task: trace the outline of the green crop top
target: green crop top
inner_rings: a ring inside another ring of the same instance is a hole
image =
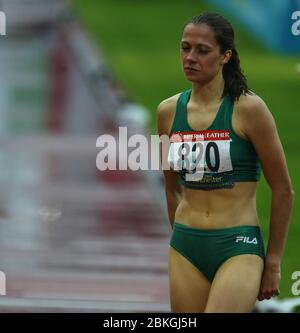
[[[196,131],[190,127],[187,117],[187,106],[191,93],[191,88],[180,95],[177,102],[175,117],[173,123],[170,134],[171,143],[168,158],[171,167],[174,171],[179,172],[180,178],[180,182],[185,186],[190,188],[208,190],[213,189],[233,187],[235,182],[258,181],[261,173],[261,165],[252,143],[242,138],[235,133],[232,127],[232,120],[233,104],[228,96],[224,97],[215,119],[207,129],[202,131]]]

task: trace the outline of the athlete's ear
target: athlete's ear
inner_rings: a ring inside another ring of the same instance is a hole
[[[227,63],[230,59],[232,55],[232,50],[226,50],[223,55],[221,59],[221,60],[220,64],[223,65]]]

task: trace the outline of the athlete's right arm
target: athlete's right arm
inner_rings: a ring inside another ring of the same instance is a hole
[[[182,188],[179,182],[179,178],[177,173],[176,173],[172,169],[168,170],[163,170],[164,177],[165,183],[165,189],[168,211],[169,220],[172,227],[174,222],[175,217],[175,213],[181,199],[182,195]],[[157,109],[157,128],[159,136],[165,135],[169,136],[171,125],[173,121],[175,113],[176,103],[178,95],[176,95],[160,103]],[[160,151],[161,162],[162,167],[166,162],[167,160],[168,146],[166,149],[162,149],[162,145],[160,143]]]

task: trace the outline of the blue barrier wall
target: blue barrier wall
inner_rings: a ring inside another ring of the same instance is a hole
[[[265,45],[273,50],[291,54],[298,54],[300,53],[300,0],[205,0],[221,9],[223,13],[233,17],[248,30],[251,34]],[[297,17],[292,21],[292,13],[299,10],[299,13],[293,14]],[[294,29],[292,30],[292,26],[294,23]]]

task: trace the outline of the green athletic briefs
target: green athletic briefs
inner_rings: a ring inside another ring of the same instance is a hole
[[[237,226],[220,229],[203,229],[191,227],[175,222],[174,222],[172,235],[170,245],[171,246],[187,259],[211,281],[212,281],[219,267],[228,259],[234,256],[245,254],[252,254],[260,256],[264,260],[265,256],[263,240],[261,234],[259,226]]]

